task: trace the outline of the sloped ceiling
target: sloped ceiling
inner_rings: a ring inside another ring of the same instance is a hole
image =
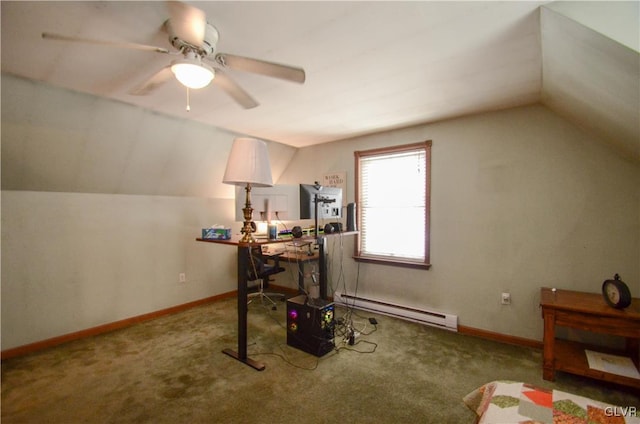
[[[128,91],[175,58],[161,54],[47,40],[40,38],[43,31],[83,37],[134,42],[171,48],[162,25],[169,15],[164,2],[2,2],[2,71],[57,86],[107,97],[178,117],[195,120],[228,130],[299,147],[341,139],[382,130],[536,102],[540,99],[541,80],[538,2],[228,2],[208,1],[191,3],[206,12],[208,19],[220,32],[219,51],[301,66],[306,70],[307,80],[303,86],[264,77],[228,71],[230,75],[262,104],[251,111],[240,108],[215,86],[191,93],[191,112],[185,112],[186,90],[174,80],[148,96],[131,96]]]
[[[134,42],[171,48],[161,26],[168,15],[165,2],[2,2],[2,72],[64,88],[113,99],[179,118],[198,121],[233,133],[245,134],[298,147],[338,140],[364,134],[533,103],[541,102],[612,144],[626,156],[640,161],[639,51],[601,33],[616,24],[589,30],[580,16],[565,17],[565,9],[541,7],[549,2],[223,2],[193,2],[221,32],[217,50],[305,67],[308,78],[304,86],[234,71],[231,76],[262,104],[254,109],[244,111],[215,86],[191,92],[191,112],[185,110],[186,90],[173,80],[149,96],[131,96],[127,91],[169,62],[168,55],[41,39],[43,30],[82,37]],[[636,12],[635,28],[638,32],[637,2],[624,2],[622,14]]]
[[[220,198],[234,198],[234,187],[221,183],[234,134],[201,123],[169,116],[107,99],[63,89],[26,79],[5,75],[2,82],[2,160],[1,175],[2,190],[14,190],[120,194]],[[285,169],[297,149],[280,143],[268,142],[272,175],[276,182]]]
[[[542,78],[541,101],[557,113],[592,133],[596,134],[624,155],[640,163],[640,56],[637,51],[640,40],[640,13],[637,2],[593,4],[587,3],[585,8],[570,8],[573,4],[564,2],[541,8]],[[629,28],[629,18],[635,25],[631,32],[621,32],[620,28]],[[608,21],[594,21],[593,16],[606,17]],[[582,22],[591,24],[605,34],[585,26]]]

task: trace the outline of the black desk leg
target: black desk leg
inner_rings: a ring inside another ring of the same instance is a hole
[[[327,270],[326,243],[326,237],[318,237],[317,242],[319,249],[319,257],[320,279],[320,283],[319,292],[320,298],[326,300],[328,295],[327,291],[328,285]]]
[[[298,290],[298,294],[304,294],[306,293],[305,288],[305,261],[299,261],[298,264],[299,270],[298,268],[299,275]]]
[[[265,370],[265,365],[249,358],[247,354],[247,320],[248,308],[247,304],[248,300],[247,295],[247,271],[249,263],[249,247],[238,246],[237,263],[238,267],[237,271],[238,285],[237,307],[238,315],[238,348],[237,352],[227,348],[222,351],[224,353],[250,366],[259,371]]]

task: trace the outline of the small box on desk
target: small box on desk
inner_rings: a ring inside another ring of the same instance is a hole
[[[202,231],[202,239],[208,239],[227,240],[231,239],[231,228],[203,228]]]

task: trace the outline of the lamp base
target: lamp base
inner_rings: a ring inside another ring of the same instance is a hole
[[[243,236],[240,240],[241,243],[252,243],[256,241],[252,234],[255,230],[254,229],[255,224],[252,221],[252,216],[253,210],[251,204],[250,191],[251,193],[251,184],[247,183],[245,190],[246,193],[245,206],[243,209],[244,221],[244,226],[242,230]]]
[[[256,242],[256,239],[250,234],[252,233],[247,233],[245,232],[243,236],[239,241],[239,242],[244,243],[252,243]]]

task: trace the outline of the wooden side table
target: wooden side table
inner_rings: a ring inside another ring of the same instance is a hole
[[[557,370],[633,387],[640,388],[640,379],[610,373],[590,368],[585,352],[588,349],[605,353],[622,354],[631,358],[637,369],[639,365],[640,325],[640,299],[634,298],[631,305],[623,310],[615,309],[607,305],[601,294],[546,288],[541,288],[541,305],[544,322],[543,379],[553,381]],[[557,326],[573,328],[596,333],[626,337],[626,350],[622,353],[566,340],[556,339],[554,330]]]

